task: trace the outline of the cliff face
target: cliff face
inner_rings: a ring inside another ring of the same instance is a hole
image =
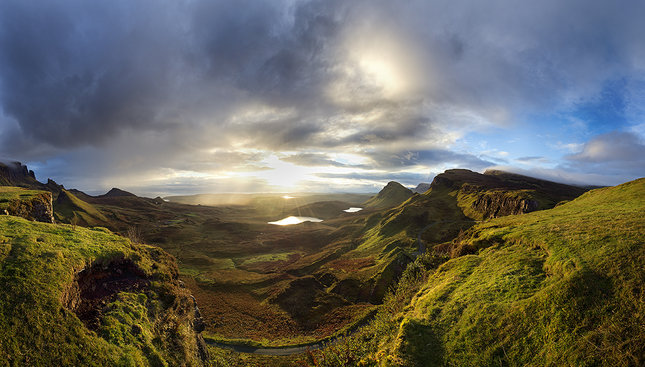
[[[15,162],[5,163],[0,162],[0,177],[8,183],[12,183],[24,181],[30,181],[35,180],[35,175],[33,171],[27,169],[27,167],[23,165],[19,162]]]
[[[431,187],[436,190],[450,190],[457,198],[457,204],[466,216],[478,220],[493,218],[509,215],[521,214],[554,207],[559,201],[572,199],[587,191],[582,188],[499,171],[488,171],[484,174],[461,169],[455,169],[436,176]]]
[[[472,205],[472,209],[480,213],[484,219],[494,218],[509,215],[513,215],[527,213],[538,209],[539,204],[536,200],[514,196],[510,196],[503,192],[493,192],[491,193],[484,193],[476,198]]]
[[[64,187],[58,184],[54,181],[50,179],[44,184],[36,180],[36,177],[33,170],[28,170],[27,166],[23,165],[19,162],[4,163],[0,161],[0,186],[12,186],[32,189],[33,190],[39,190],[48,191],[52,193],[54,199],[56,199],[59,193]]]
[[[15,187],[2,187],[0,191],[0,214],[22,217],[26,219],[49,223],[54,223],[52,199],[52,193],[44,191],[27,190]]]

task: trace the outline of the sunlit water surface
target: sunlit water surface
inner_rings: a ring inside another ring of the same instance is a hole
[[[356,207],[350,207],[349,209],[345,209],[344,212],[351,213],[357,212],[362,210],[364,208]]]
[[[312,217],[290,216],[278,221],[268,222],[270,224],[283,226],[288,225],[298,224],[304,222],[322,222],[323,220],[318,218]]]

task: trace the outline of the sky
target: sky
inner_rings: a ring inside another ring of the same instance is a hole
[[[114,186],[143,195],[233,192],[376,192],[391,179],[413,187],[450,168],[465,168],[480,172],[493,168],[574,184],[613,185],[645,176],[645,26],[645,1],[632,0],[456,1],[452,0],[396,1],[370,0],[177,0],[43,1],[5,0],[0,3],[0,159],[25,162],[41,181],[51,178],[68,187],[99,194]]]

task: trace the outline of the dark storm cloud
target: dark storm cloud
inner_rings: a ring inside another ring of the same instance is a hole
[[[43,3],[8,1],[0,4],[0,62],[2,107],[5,114],[14,118],[20,126],[12,134],[22,134],[25,140],[65,148],[105,141],[122,129],[138,129],[153,125],[162,131],[175,121],[164,115],[163,106],[171,97],[175,75],[169,72],[177,61],[174,57],[167,57],[178,50],[181,55],[181,45],[170,31],[173,17],[171,7],[158,7],[145,10],[150,12],[146,21],[135,16],[143,10],[125,3],[49,2]],[[128,17],[123,11],[126,7],[132,10],[134,16]]]

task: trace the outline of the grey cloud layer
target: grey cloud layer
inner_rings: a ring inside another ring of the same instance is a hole
[[[474,128],[478,123],[506,125],[546,106],[557,108],[595,94],[606,80],[645,72],[645,47],[643,43],[645,3],[638,1],[599,2],[550,0],[519,5],[512,1],[462,2],[447,1],[272,1],[268,0],[182,1],[72,1],[33,2],[8,0],[0,3],[0,109],[0,155],[19,159],[47,161],[55,158],[78,167],[76,174],[88,169],[136,172],[142,166],[184,169],[191,158],[203,163],[190,164],[193,170],[208,172],[214,169],[208,160],[241,159],[237,167],[252,167],[262,156],[210,156],[204,149],[234,152],[241,140],[244,148],[291,151],[303,149],[340,150],[361,145],[375,168],[392,168],[451,161],[477,170],[493,163],[466,153],[451,152],[439,146],[454,139],[446,134],[452,130]],[[358,61],[349,59],[355,48],[368,47],[377,54],[381,45],[386,52],[395,50],[412,76],[414,94],[392,95],[356,71]],[[261,107],[267,110],[250,119],[245,113]],[[413,141],[419,146],[407,147]]]

